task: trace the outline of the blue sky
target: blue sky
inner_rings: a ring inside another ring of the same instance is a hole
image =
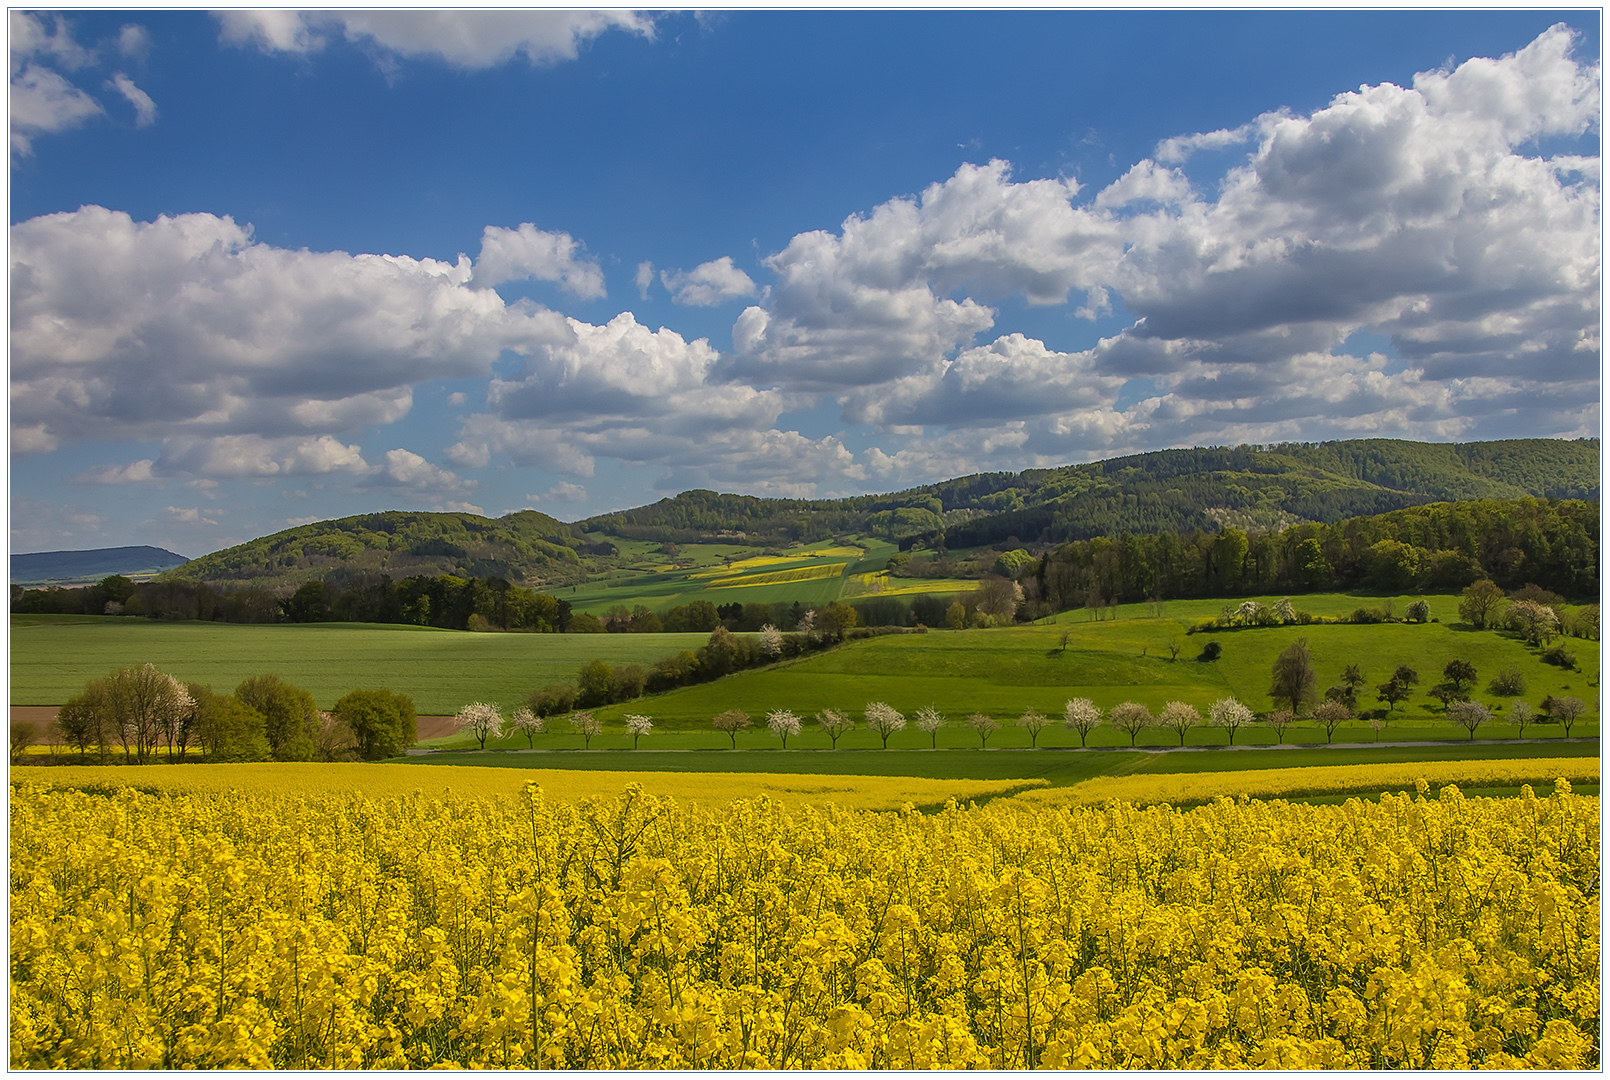
[[[1151,12],[373,12],[360,14],[67,11],[11,14],[11,543],[14,551],[151,543],[193,556],[300,522],[380,509],[542,510],[568,521],[692,488],[824,498],[1176,446],[1378,436],[1451,440],[1599,432],[1600,23],[1597,11]]]

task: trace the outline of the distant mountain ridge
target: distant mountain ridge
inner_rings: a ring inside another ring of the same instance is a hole
[[[184,556],[154,546],[125,546],[109,548],[12,554],[10,558],[10,582],[17,585],[68,584],[98,581],[113,574],[134,578],[148,576],[183,565],[188,561]]]
[[[416,574],[499,577],[530,588],[572,584],[618,566],[616,541],[690,544],[717,540],[767,548],[854,534],[898,542],[902,548],[1051,544],[1103,535],[1211,532],[1226,524],[1267,530],[1303,521],[1331,522],[1434,502],[1532,497],[1599,500],[1600,440],[1527,439],[1450,444],[1368,439],[1330,442],[1167,450],[1051,469],[978,474],[890,493],[831,500],[769,499],[694,489],[649,505],[566,523],[529,509],[497,519],[462,513],[388,512],[307,524],[204,556],[167,575],[226,587],[253,586],[282,591],[321,577],[381,572],[395,579]]]

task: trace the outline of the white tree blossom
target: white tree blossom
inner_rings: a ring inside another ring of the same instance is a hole
[[[769,729],[782,740],[782,747],[786,749],[787,740],[789,736],[798,734],[801,729],[801,719],[795,714],[788,710],[776,710],[768,713],[766,722]]]
[[[834,709],[824,709],[816,715],[817,722],[823,732],[829,736],[831,747],[836,748],[836,739],[846,732],[853,729],[855,725],[854,720],[842,711]]]
[[[1454,701],[1448,707],[1446,715],[1448,720],[1458,726],[1465,728],[1469,734],[1469,738],[1473,740],[1476,729],[1482,724],[1492,722],[1493,717],[1486,705],[1474,701]]]
[[[590,748],[590,739],[602,732],[602,723],[591,711],[574,712],[570,717],[570,723],[574,730],[584,737],[584,748]]]
[[[633,737],[633,749],[637,749],[637,742],[640,737],[650,733],[653,727],[651,717],[639,714],[627,714],[624,719],[628,733]]]
[[[811,640],[816,640],[815,622],[817,613],[814,608],[805,612],[797,622],[797,632]]]
[[[1280,623],[1287,624],[1297,621],[1294,606],[1289,598],[1282,598],[1273,605],[1273,615]]]
[[[1519,698],[1512,700],[1508,712],[1509,722],[1517,727],[1517,738],[1524,738],[1524,731],[1526,726],[1534,721],[1536,714],[1528,702]]]
[[[922,732],[930,734],[931,740],[931,748],[937,748],[937,731],[947,725],[946,717],[933,706],[918,708],[915,714],[914,723],[915,727]]]
[[[502,736],[503,728],[503,719],[496,705],[484,702],[473,702],[462,707],[455,716],[456,729],[459,734],[472,734],[477,738],[480,749],[484,750],[487,738],[496,739]]]
[[[882,740],[882,746],[886,749],[889,736],[905,727],[906,721],[903,715],[884,702],[869,702],[865,710],[865,720],[868,728],[878,734]]]
[[[1171,701],[1166,703],[1159,720],[1159,726],[1168,727],[1178,734],[1181,747],[1185,742],[1185,738],[1189,729],[1200,724],[1202,718],[1198,710],[1192,705],[1179,701]]]
[[[1240,726],[1252,722],[1255,716],[1251,709],[1232,697],[1228,697],[1215,702],[1211,707],[1209,717],[1211,724],[1226,729],[1230,745],[1233,745],[1236,732]]]
[[[981,737],[981,747],[987,746],[987,740],[989,736],[999,729],[1000,725],[994,719],[987,715],[979,713],[973,713],[968,716],[968,725]]]
[[[1079,732],[1081,737],[1081,746],[1085,745],[1089,733],[1102,723],[1104,712],[1089,699],[1085,698],[1076,698],[1066,702],[1064,713],[1064,726]]]
[[[1048,717],[1032,709],[1026,709],[1017,722],[1017,726],[1021,727],[1028,731],[1031,737],[1031,746],[1037,746],[1037,736],[1050,722]]]
[[[1151,712],[1144,705],[1133,702],[1124,702],[1112,708],[1109,714],[1110,720],[1114,727],[1130,736],[1133,747],[1139,733],[1155,724],[1155,720]]]
[[[766,655],[775,658],[781,655],[783,647],[783,636],[780,630],[774,625],[768,623],[761,628],[758,639],[760,651]]]
[[[543,732],[546,725],[546,718],[536,715],[527,707],[521,706],[510,719],[509,728],[511,732],[525,736],[528,740],[528,747],[533,745],[534,736]]]

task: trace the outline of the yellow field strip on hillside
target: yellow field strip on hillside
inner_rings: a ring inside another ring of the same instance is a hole
[[[781,566],[810,561],[811,557],[802,555],[794,556],[757,556],[688,573],[688,577],[694,579],[703,579],[723,577],[769,566]]]
[[[1062,788],[1024,791],[1013,800],[1040,806],[1086,805],[1114,801],[1138,803],[1194,803],[1243,795],[1261,799],[1380,793],[1413,789],[1421,779],[1434,789],[1449,784],[1468,788],[1533,786],[1551,791],[1556,779],[1579,782],[1598,782],[1601,764],[1597,758],[1567,758],[1459,761],[1304,767],[1203,773],[1153,774],[1095,778]]]
[[[780,584],[840,577],[847,564],[843,563],[824,564],[812,565],[767,573],[738,575],[713,580],[707,587],[713,589],[728,589]]]
[[[898,810],[908,803],[918,807],[939,806],[953,798],[959,803],[1006,795],[1046,784],[1043,779],[963,780],[845,775],[564,770],[395,764],[266,763],[128,766],[21,766],[11,769],[11,783],[59,788],[96,789],[127,787],[170,793],[223,792],[317,796],[347,793],[378,797],[414,794],[501,798],[519,795],[528,783],[536,783],[550,800],[565,802],[620,795],[630,783],[639,785],[645,793],[686,803],[718,804],[764,796],[788,805],[834,805],[842,808],[879,811]]]
[[[975,590],[979,586],[976,581],[957,579],[925,579],[891,578],[886,570],[871,573],[848,575],[841,598],[852,598],[866,596],[891,596],[914,595],[923,593],[944,595]]]

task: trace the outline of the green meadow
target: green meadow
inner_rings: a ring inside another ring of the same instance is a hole
[[[668,652],[696,648],[707,640],[708,634],[586,635],[483,634],[398,625],[326,623],[261,625],[155,621],[98,616],[11,616],[11,703],[17,705],[59,705],[81,690],[87,680],[123,666],[149,662],[187,682],[198,682],[227,693],[249,676],[271,672],[310,691],[324,709],[352,689],[385,688],[411,695],[422,715],[450,714],[474,699],[516,704],[532,690],[553,682],[574,683],[580,666],[596,657],[618,665],[635,663],[647,666]]]
[[[1323,688],[1338,683],[1344,665],[1358,662],[1368,680],[1359,704],[1380,709],[1373,689],[1404,663],[1422,676],[1418,693],[1395,709],[1380,733],[1359,720],[1336,731],[1334,742],[1467,741],[1467,733],[1442,721],[1439,703],[1425,694],[1451,659],[1467,659],[1479,672],[1475,697],[1498,711],[1509,704],[1487,693],[1486,684],[1501,668],[1516,667],[1527,681],[1525,699],[1535,704],[1546,694],[1573,695],[1590,704],[1572,735],[1598,734],[1598,643],[1567,640],[1580,668],[1570,672],[1541,663],[1537,652],[1507,634],[1474,631],[1456,622],[1318,625],[1186,634],[1196,620],[1219,611],[1219,600],[1118,606],[1100,621],[1079,610],[1031,626],[891,635],[851,642],[823,653],[598,710],[607,728],[591,747],[610,751],[630,746],[622,718],[627,712],[652,716],[656,728],[640,747],[713,751],[732,744],[709,726],[714,714],[737,707],[754,717],[755,729],[738,736],[741,747],[768,748],[777,742],[763,726],[766,712],[786,708],[807,719],[788,749],[825,750],[831,744],[809,718],[828,707],[859,715],[869,701],[885,701],[910,717],[931,704],[950,718],[935,740],[941,749],[980,748],[981,740],[964,722],[970,713],[985,713],[1003,726],[988,739],[988,750],[1028,748],[1031,738],[1015,721],[1031,708],[1052,718],[1036,745],[1053,748],[1078,747],[1078,735],[1056,723],[1069,697],[1088,697],[1104,708],[1132,699],[1158,711],[1170,699],[1189,702],[1205,713],[1216,699],[1232,695],[1260,711],[1269,708],[1269,668],[1278,653],[1297,638],[1306,638]],[[227,691],[249,676],[269,671],[310,690],[323,708],[351,689],[381,687],[409,694],[422,714],[451,714],[469,701],[492,700],[511,712],[530,691],[552,682],[572,682],[587,660],[648,666],[664,655],[703,644],[704,634],[543,635],[466,633],[405,626],[341,624],[255,625],[162,622],[106,617],[12,616],[11,702],[20,705],[59,705],[93,678],[117,667],[149,661],[180,678]],[[1413,597],[1389,598],[1323,594],[1296,598],[1299,608],[1333,616],[1390,599],[1400,613]],[[535,745],[552,750],[581,750],[584,742],[559,718]],[[891,737],[890,747],[911,750],[930,746],[930,737],[909,727]],[[880,748],[880,739],[861,727],[838,740],[846,750]],[[1301,723],[1285,733],[1287,743],[1324,744],[1324,731]],[[1224,745],[1225,732],[1205,726],[1188,732],[1186,746]],[[1275,743],[1271,730],[1255,724],[1238,732],[1237,745]],[[1091,747],[1128,746],[1126,735],[1101,727],[1089,737]],[[1138,746],[1178,745],[1175,732],[1156,729],[1141,734]],[[1431,596],[1433,617],[1454,618],[1457,596]],[[1479,728],[1477,739],[1511,739],[1509,724]],[[1526,735],[1555,739],[1564,733],[1555,725],[1531,725]],[[1223,647],[1218,661],[1197,659],[1210,639]],[[447,748],[472,745],[466,736],[438,741]],[[526,748],[523,738],[493,743],[499,749]]]
[[[1521,757],[1540,760],[1594,756],[1596,742],[1566,741],[1514,744],[1441,744],[1395,747],[1319,747],[1272,749],[1140,752],[1123,749],[1091,751],[1048,751],[1021,749],[962,752],[902,749],[877,750],[801,751],[770,749],[699,751],[606,750],[549,752],[447,752],[398,758],[394,761],[442,766],[489,765],[512,768],[721,773],[783,773],[906,776],[976,780],[1043,779],[1053,786],[1066,786],[1098,776],[1267,769],[1317,766],[1506,759]],[[754,733],[739,740],[741,747],[764,741]],[[655,738],[649,735],[640,745],[651,746]]]

